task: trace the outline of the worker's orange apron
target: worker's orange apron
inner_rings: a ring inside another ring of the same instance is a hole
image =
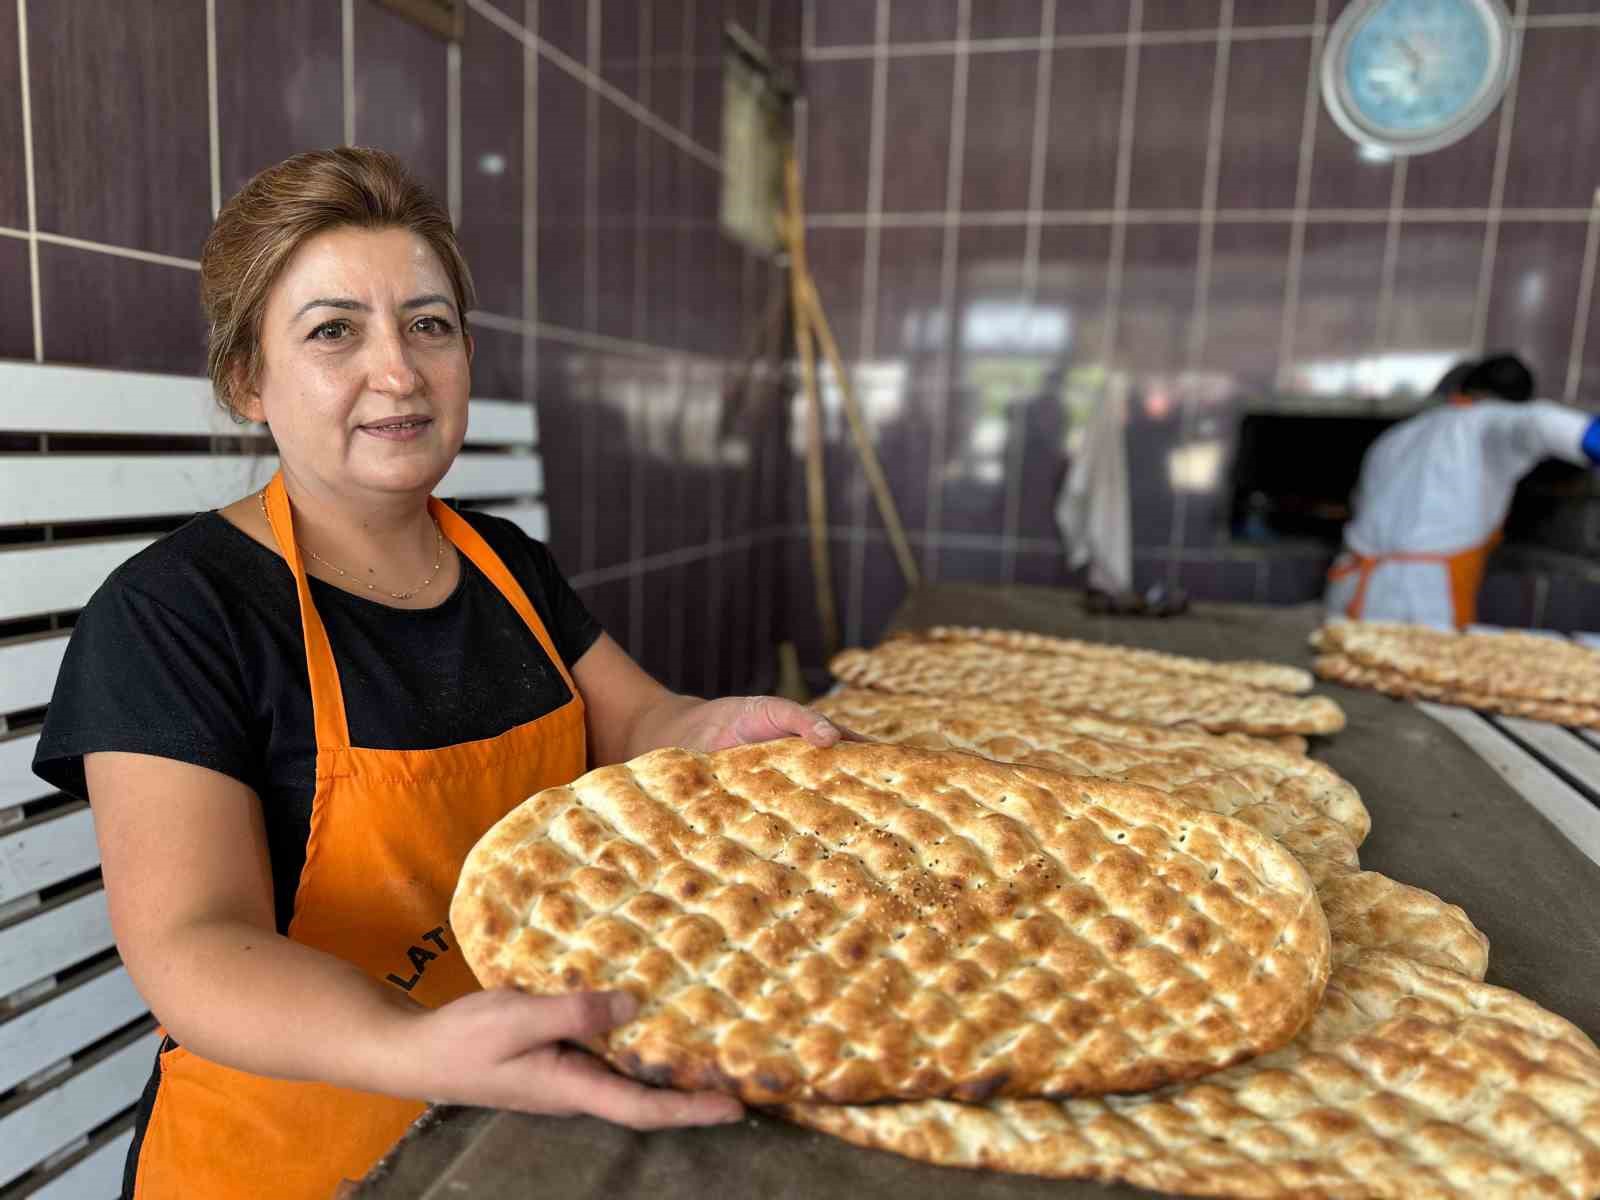
[[[1490,553],[1501,540],[1501,530],[1496,530],[1483,544],[1453,553],[1392,553],[1369,556],[1345,548],[1328,573],[1329,582],[1338,582],[1353,576],[1360,577],[1344,615],[1353,619],[1362,619],[1367,589],[1373,572],[1381,564],[1395,562],[1428,562],[1440,564],[1446,568],[1450,582],[1454,623],[1458,630],[1474,622],[1477,610],[1477,599]]]
[[[504,565],[468,523],[435,498],[428,503],[445,536],[495,585],[535,636],[573,694],[565,706],[496,737],[421,751],[352,748],[338,675],[326,633],[313,604],[280,474],[265,493],[272,532],[295,577],[304,632],[317,744],[315,796],[307,852],[288,932],[289,938],[347,961],[432,1008],[478,989],[447,924],[447,911],[464,857],[482,834],[518,803],[543,788],[568,783],[586,769],[584,709],[579,694],[530,601]],[[420,1101],[256,1076],[216,1064],[178,1046],[160,1055],[161,1084],[139,1156],[135,1196],[140,1200],[233,1200],[245,1197],[328,1200],[341,1178],[359,1178],[385,1153],[424,1107]]]

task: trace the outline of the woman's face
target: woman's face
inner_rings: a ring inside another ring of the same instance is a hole
[[[292,256],[268,295],[261,330],[262,367],[257,391],[244,397],[243,415],[270,425],[286,473],[305,485],[351,500],[370,500],[384,494],[430,492],[449,467],[464,440],[470,385],[470,339],[464,336],[447,273],[429,243],[409,230],[342,227],[309,238]]]

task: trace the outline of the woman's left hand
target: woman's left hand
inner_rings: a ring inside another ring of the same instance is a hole
[[[825,748],[842,741],[863,741],[860,736],[835,724],[810,708],[774,696],[747,696],[705,701],[684,713],[676,745],[705,752],[798,735],[814,746]]]

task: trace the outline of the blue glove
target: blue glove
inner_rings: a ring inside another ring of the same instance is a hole
[[[1588,425],[1581,444],[1584,451],[1592,463],[1600,465],[1600,417],[1596,417]]]

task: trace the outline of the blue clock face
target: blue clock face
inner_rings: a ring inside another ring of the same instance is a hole
[[[1505,79],[1508,35],[1499,19],[1503,14],[1496,0],[1371,0],[1347,15],[1352,19],[1336,67],[1337,92],[1346,114],[1366,136],[1380,141],[1392,138],[1398,145],[1441,135],[1457,124],[1480,120],[1492,106]]]
[[[1468,109],[1488,81],[1491,66],[1489,29],[1483,10],[1472,0],[1404,0],[1380,6],[1351,40],[1344,68],[1351,100],[1362,116],[1377,128],[1412,134],[1446,123]]]

